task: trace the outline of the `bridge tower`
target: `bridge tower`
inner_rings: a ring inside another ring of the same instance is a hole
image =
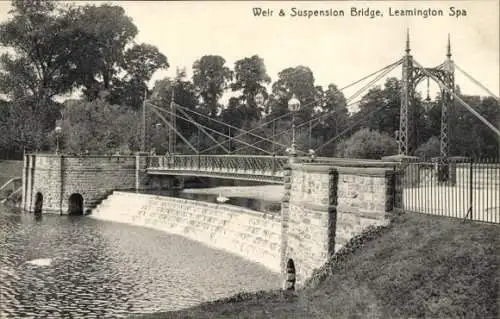
[[[427,78],[434,80],[440,86],[441,102],[440,160],[440,167],[439,180],[448,180],[449,132],[449,114],[454,103],[453,94],[455,87],[454,64],[452,59],[450,37],[448,34],[447,50],[445,62],[435,67],[429,68],[419,66],[414,63],[413,58],[410,54],[410,48],[409,31],[407,31],[405,54],[402,63],[402,79],[399,138],[399,153],[402,155],[412,156],[416,148],[417,136],[416,124],[417,116],[415,100],[415,89],[419,82]]]
[[[414,119],[413,113],[414,107],[413,99],[415,86],[413,81],[414,79],[414,73],[413,58],[410,54],[410,49],[409,30],[407,30],[406,46],[405,50],[406,54],[403,58],[402,65],[402,81],[401,96],[400,119],[399,142],[399,153],[402,155],[412,155],[414,151],[415,140]]]

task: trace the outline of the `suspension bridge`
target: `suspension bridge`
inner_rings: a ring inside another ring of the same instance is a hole
[[[151,156],[148,166],[148,174],[169,175],[184,175],[242,179],[281,184],[283,167],[290,161],[309,161],[332,163],[339,159],[316,157],[326,146],[337,141],[367,118],[386,109],[387,105],[382,103],[337,134],[316,147],[306,150],[296,146],[295,139],[295,131],[308,130],[310,148],[311,146],[311,133],[314,128],[339,110],[332,110],[311,115],[311,119],[295,124],[295,111],[291,111],[268,121],[264,121],[255,127],[248,130],[229,124],[177,103],[172,92],[170,106],[166,108],[160,107],[152,101],[145,99],[143,107],[143,126],[142,152],[146,147],[146,113],[148,109],[159,118],[168,127],[168,154],[164,156]],[[410,39],[407,31],[405,53],[402,58],[340,89],[340,92],[369,79],[369,82],[346,99],[346,107],[359,103],[357,98],[398,67],[402,67],[402,79],[399,130],[397,134],[400,156],[411,157],[416,149],[416,124],[417,107],[415,90],[418,84],[425,79],[434,81],[439,86],[441,98],[440,151],[438,170],[439,181],[445,182],[450,178],[449,167],[449,140],[450,112],[455,101],[466,109],[488,127],[500,139],[500,131],[459,96],[455,90],[455,70],[459,71],[469,79],[498,101],[497,97],[476,79],[463,70],[452,60],[451,45],[449,35],[445,61],[435,67],[423,67],[410,53]],[[198,129],[198,142],[201,133],[214,143],[203,149],[188,140],[177,128],[177,120],[189,123]],[[292,126],[276,133],[277,122],[292,116]],[[190,149],[190,154],[180,154],[177,150],[177,137]],[[272,127],[273,136],[263,136],[256,133],[264,127]],[[216,124],[224,129],[218,130],[198,122],[194,117]],[[302,106],[322,106],[326,100],[326,96]],[[280,142],[280,137],[292,134],[291,146]],[[428,95],[423,107],[427,112],[426,103],[430,100]],[[248,136],[257,141],[249,142]]]

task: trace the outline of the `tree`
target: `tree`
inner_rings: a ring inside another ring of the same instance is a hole
[[[499,151],[499,143],[498,138],[495,133],[463,106],[456,102],[450,114],[450,151],[451,155],[482,157],[498,157]],[[498,101],[491,97],[487,97],[460,95],[462,99],[492,124],[498,128],[498,123],[500,123],[500,107]]]
[[[54,127],[56,118],[60,115],[60,104],[50,101],[45,104],[42,109],[39,105],[32,97],[27,97],[22,99],[17,99],[10,103],[9,117],[6,120],[8,131],[8,142],[11,148],[11,152],[19,157],[23,153],[23,149],[30,151],[48,151],[50,146],[48,142],[47,137]]]
[[[84,94],[90,100],[97,99],[100,90],[109,90],[111,87],[115,78],[119,71],[119,67],[124,64],[124,57],[123,53],[127,44],[137,35],[138,31],[130,18],[126,16],[123,8],[106,4],[99,7],[92,5],[88,5],[73,9],[75,16],[73,34],[79,38],[86,40],[85,46],[81,47],[83,43],[79,42],[72,42],[72,48],[77,53],[72,55],[73,61],[81,74],[78,80],[78,84],[84,85]]]
[[[12,147],[10,140],[10,130],[8,125],[8,121],[10,116],[10,103],[0,98],[0,155],[0,159],[6,159],[10,158]]]
[[[139,114],[133,110],[120,108],[118,105],[111,105],[100,99],[93,101],[75,101],[66,103],[63,113],[61,145],[65,152],[76,153],[82,153],[86,151],[103,154],[126,150],[126,149],[137,150],[140,138],[139,133]]]
[[[141,102],[146,84],[156,70],[168,67],[167,58],[154,47],[146,44],[133,45],[131,42],[137,33],[137,28],[121,7],[108,5],[96,6],[91,5],[76,7],[72,6],[64,7],[53,1],[41,1],[33,2],[13,1],[10,19],[0,24],[0,44],[10,49],[0,56],[0,93],[6,94],[12,102],[9,108],[9,119],[1,125],[8,127],[7,131],[19,133],[8,134],[10,144],[15,146],[14,153],[21,154],[23,148],[34,149],[44,149],[48,147],[48,133],[53,130],[56,119],[60,118],[59,107],[53,100],[55,96],[70,93],[73,89],[83,86],[85,95],[89,101],[104,97],[116,104],[125,104],[135,106]]]
[[[439,157],[440,155],[440,141],[439,137],[435,136],[432,136],[432,137],[422,144],[417,148],[414,155],[422,158],[429,159],[435,157]]]
[[[147,83],[155,71],[168,67],[167,59],[156,47],[146,44],[130,45],[138,31],[130,17],[126,16],[123,8],[106,4],[99,6],[91,5],[62,8],[52,1],[30,4],[20,1],[13,1],[12,19],[0,25],[0,43],[13,49],[15,56],[8,53],[3,54],[0,59],[3,71],[0,77],[0,90],[14,98],[30,94],[42,103],[56,95],[67,93],[76,87],[83,86],[83,92],[87,99],[92,100],[98,98],[101,91],[105,90],[111,93],[109,100],[123,102],[133,106],[137,105],[137,96],[142,96]]]
[[[13,8],[9,13],[13,17],[0,25],[0,44],[12,49],[15,54],[3,53],[0,59],[2,71],[0,75],[0,91],[15,99],[28,95],[33,97],[41,105],[55,95],[65,93],[71,90],[75,86],[74,77],[75,73],[70,60],[72,53],[68,45],[70,38],[66,30],[71,29],[72,23],[71,15],[62,13],[56,9],[55,2],[51,1],[38,2],[31,4],[21,1],[12,1]]]
[[[225,60],[223,57],[216,55],[207,55],[194,62],[193,67],[193,82],[195,86],[199,91],[208,114],[214,118],[219,108],[218,101],[229,84],[233,77],[233,72],[229,68],[225,66]]]
[[[257,55],[254,55],[249,58],[244,58],[235,62],[235,71],[234,69],[235,82],[231,84],[232,91],[242,91],[242,95],[240,97],[241,102],[247,105],[248,109],[247,109],[245,117],[249,118],[249,120],[256,119],[260,119],[261,114],[264,110],[258,108],[255,102],[255,96],[259,93],[263,94],[265,99],[267,96],[266,87],[263,85],[270,83],[271,79],[267,74],[264,60]]]
[[[85,45],[81,42],[72,42],[74,51],[72,62],[76,65],[80,75],[77,83],[84,86],[84,95],[90,100],[96,99],[101,90],[111,91],[110,97],[113,102],[117,102],[117,96],[122,98],[122,103],[136,107],[140,104],[138,96],[143,97],[146,85],[155,71],[169,66],[166,57],[158,51],[156,47],[146,44],[133,45],[127,49],[139,31],[130,17],[126,16],[124,9],[118,6],[105,4],[100,6],[89,5],[73,9],[76,13],[73,30],[73,34],[80,39],[85,39]],[[116,87],[117,92],[111,92]]]
[[[161,80],[156,81],[153,90],[153,96],[150,98],[154,104],[168,111],[171,111],[172,94],[174,94],[176,104],[178,109],[176,113],[178,117],[176,121],[176,128],[187,140],[197,133],[197,129],[195,125],[186,120],[188,118],[181,112],[183,111],[200,124],[206,124],[204,119],[191,112],[184,110],[184,108],[195,110],[198,104],[198,96],[195,88],[192,82],[187,79],[185,70],[177,70],[176,78],[172,79],[167,77]],[[165,131],[156,129],[159,134],[164,134],[162,137],[164,141],[168,142],[168,135],[169,129],[163,121],[155,115],[151,115],[153,121],[160,123],[165,127]],[[162,112],[164,117],[168,120],[171,120],[171,114],[167,112]],[[162,150],[166,145],[155,147],[158,151]],[[176,134],[176,141],[182,145],[179,138]]]
[[[372,130],[383,132],[391,136],[399,129],[400,113],[400,98],[401,84],[399,80],[395,78],[388,78],[385,83],[383,88],[377,87],[371,89],[363,96],[359,106],[360,110],[358,115],[365,118],[364,126]],[[374,111],[378,108],[382,108],[378,111]]]
[[[302,66],[298,66],[294,68],[287,68],[278,73],[278,79],[272,86],[272,91],[275,98],[271,106],[271,116],[276,117],[286,113],[288,108],[288,102],[294,94],[301,103],[301,107],[296,116],[298,123],[310,119],[313,110],[317,103],[314,103],[321,97],[321,93],[314,84],[314,77],[313,73],[308,67]]]
[[[322,103],[316,106],[313,111],[315,116],[320,119],[317,122],[313,121],[313,129],[312,134],[317,144],[325,142],[343,131],[347,124],[349,117],[349,112],[346,105],[346,99],[342,92],[338,90],[337,86],[333,84],[329,84],[327,90],[323,92],[322,89]],[[334,147],[330,146],[326,153],[331,155]]]
[[[387,134],[365,128],[353,134],[350,138],[341,142],[337,147],[337,156],[342,157],[369,159],[380,159],[384,156],[393,155],[397,153],[397,141]]]
[[[142,104],[144,95],[148,88],[147,84],[155,72],[160,69],[165,69],[169,67],[166,57],[154,46],[146,44],[141,44],[133,46],[125,51],[121,68],[127,73],[121,78],[114,79],[115,87],[111,89],[109,102],[117,104],[127,105],[133,108],[138,109]]]

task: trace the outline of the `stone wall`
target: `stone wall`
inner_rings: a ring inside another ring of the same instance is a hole
[[[362,233],[362,231],[370,226],[380,226],[388,224],[387,212],[392,211],[394,202],[394,170],[383,168],[354,168],[338,167],[338,190],[335,247],[336,252],[352,238]]]
[[[133,156],[76,156],[31,154],[25,156],[23,180],[23,202],[22,207],[27,210],[32,211],[35,200],[36,193],[40,192],[43,196],[43,211],[65,214],[68,208],[68,200],[71,195],[76,193],[82,195],[84,202],[84,207],[92,207],[114,190],[150,189],[167,188],[173,179],[167,176],[158,176],[150,179],[145,170],[147,163],[145,154],[140,154]]]
[[[293,259],[296,269],[297,284],[300,285],[312,273],[313,269],[323,265],[327,260],[329,252],[333,250],[333,243],[335,228],[335,194],[329,191],[335,188],[335,175],[333,170],[328,166],[293,165],[291,171],[290,186],[286,185],[289,190],[289,202],[288,209],[283,209],[283,221],[286,225],[282,234],[285,247],[284,258],[282,262],[282,270],[284,275],[287,259]]]
[[[344,246],[348,240],[359,234],[368,227],[388,224],[387,212],[392,210],[394,185],[394,172],[392,168],[331,166],[308,164],[293,164],[290,169],[285,175],[291,175],[285,181],[285,193],[282,211],[282,273],[288,259],[293,259],[296,270],[296,280],[299,287],[312,273],[314,269],[322,266],[332,254]]]
[[[262,213],[239,207],[170,197],[122,192],[113,192],[90,216],[97,219],[126,223],[132,225],[143,226],[183,236],[203,243],[211,247],[225,250],[261,264],[276,272],[280,272],[280,259],[281,225],[280,216]]]

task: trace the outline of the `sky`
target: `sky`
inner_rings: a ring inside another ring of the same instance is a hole
[[[316,83],[325,87],[331,83],[343,87],[403,57],[407,28],[410,33],[411,53],[416,61],[426,67],[434,67],[445,60],[447,38],[450,33],[453,58],[456,64],[498,96],[500,91],[499,74],[499,2],[486,0],[472,1],[451,1],[323,1],[317,2],[279,1],[219,1],[186,2],[182,1],[118,1],[110,2],[123,7],[139,29],[136,42],[154,44],[168,59],[171,68],[156,73],[152,81],[168,76],[174,76],[177,68],[185,68],[190,77],[193,62],[204,55],[215,54],[225,58],[227,66],[233,68],[235,61],[256,54],[263,58],[272,81],[276,81],[278,72],[288,67],[303,65],[308,67],[313,71]],[[392,16],[398,9],[422,9],[443,10],[443,16],[424,17]],[[333,16],[291,17],[294,8],[298,10],[344,10],[344,16]],[[489,95],[457,71],[456,82],[465,94]],[[351,16],[351,7],[358,9],[380,10],[382,16],[372,18],[365,16]],[[0,22],[8,18],[9,1],[0,1]],[[273,10],[273,15],[265,17],[254,15],[254,8]],[[387,76],[401,77],[401,68],[397,68]],[[360,85],[344,92],[347,97],[362,86]],[[450,16],[450,7],[463,14]],[[280,8],[286,13],[283,17],[279,15]],[[436,87],[431,83],[431,93]],[[79,5],[86,2],[74,2]]]

